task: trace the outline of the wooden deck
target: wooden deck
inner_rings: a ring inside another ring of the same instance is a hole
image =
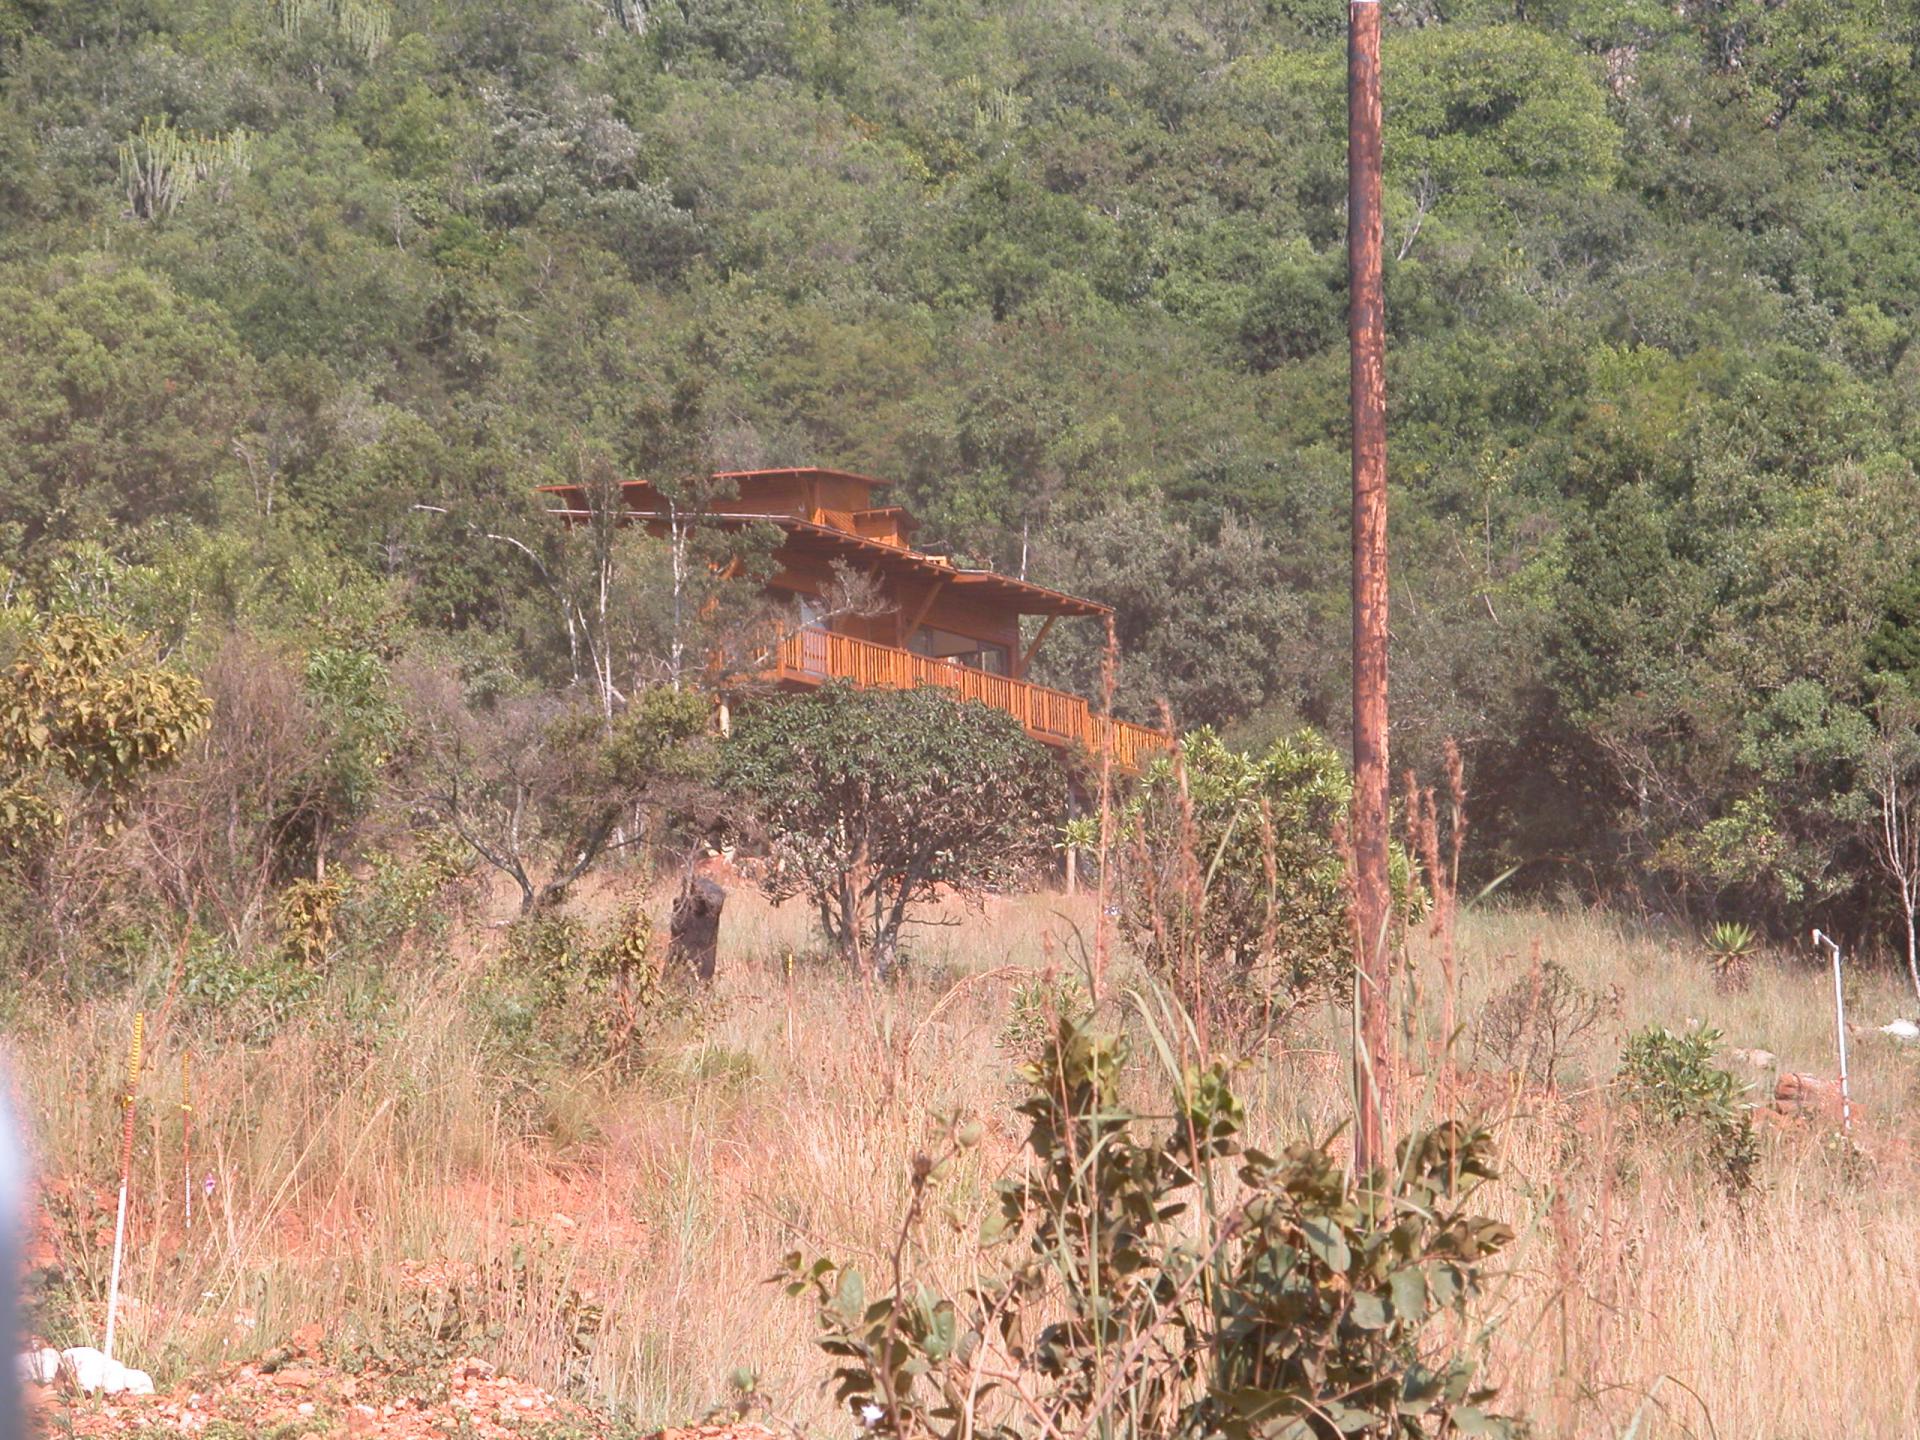
[[[1166,746],[1164,737],[1156,730],[1096,715],[1087,701],[1080,696],[934,659],[853,637],[805,628],[787,638],[781,646],[774,678],[786,683],[818,684],[830,679],[846,679],[863,688],[912,688],[935,685],[1012,714],[1032,737],[1058,747],[1081,747],[1097,759],[1104,743],[1111,743],[1115,768],[1137,773]]]

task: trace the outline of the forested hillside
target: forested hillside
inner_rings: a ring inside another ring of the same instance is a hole
[[[14,603],[108,614],[199,664],[236,627],[305,658],[308,685],[357,657],[375,669],[426,652],[494,694],[565,686],[573,672],[553,586],[573,562],[531,488],[576,476],[779,463],[838,465],[896,479],[935,542],[1119,606],[1123,707],[1259,741],[1301,720],[1341,733],[1346,635],[1343,22],[1338,0],[986,3],[939,0],[0,0],[0,550]],[[1912,348],[1920,273],[1920,7],[1911,0],[1549,0],[1539,5],[1416,0],[1391,7],[1385,58],[1397,759],[1432,772],[1443,736],[1466,747],[1487,868],[1523,861],[1521,883],[1674,894],[1792,922],[1873,895],[1871,764],[1906,732],[1891,693],[1920,670],[1920,352]],[[1092,684],[1097,635],[1050,642],[1056,680]]]

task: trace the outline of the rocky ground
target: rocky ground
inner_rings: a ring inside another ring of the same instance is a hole
[[[345,1373],[305,1345],[195,1380],[178,1390],[149,1396],[85,1396],[64,1382],[27,1386],[36,1435],[94,1437],[146,1434],[202,1436],[209,1440],[293,1440],[306,1436],[361,1436],[416,1440],[586,1440],[640,1432],[498,1372],[478,1358],[456,1359],[438,1374]],[[658,1432],[650,1440],[782,1440],[780,1433],[756,1423],[688,1427]]]
[[[495,1440],[531,1435],[594,1434],[592,1418],[544,1391],[503,1376],[481,1359],[457,1359],[439,1376],[400,1376],[342,1372],[308,1349],[288,1349],[258,1363],[243,1364],[195,1380],[180,1390],[152,1395],[86,1396],[65,1380],[27,1388],[43,1434],[103,1436],[143,1432],[207,1436],[219,1440],[238,1440],[242,1436],[356,1435],[402,1437],[459,1436]]]

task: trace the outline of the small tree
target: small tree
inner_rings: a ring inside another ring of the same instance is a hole
[[[1350,799],[1350,781],[1338,753],[1311,730],[1280,739],[1258,757],[1231,750],[1210,728],[1186,736],[1178,758],[1160,758],[1147,772],[1128,815],[1131,840],[1121,926],[1129,941],[1199,1015],[1251,1019],[1317,996],[1342,993],[1348,981],[1351,948],[1343,860],[1333,835]]]
[[[661,821],[683,797],[704,788],[710,757],[703,739],[709,728],[710,702],[701,694],[658,686],[636,695],[608,721],[597,699],[589,705],[548,697],[502,702],[481,710],[466,705],[453,678],[434,673],[414,677],[411,709],[419,755],[412,804],[440,816],[481,858],[513,879],[521,892],[523,916],[561,901],[569,888],[610,851],[655,839]]]
[[[33,634],[18,644],[0,682],[0,816],[6,823],[0,842],[18,852],[46,830],[87,813],[119,814],[136,782],[155,769],[176,762],[189,739],[205,724],[209,706],[195,678],[153,663],[141,640],[109,623],[82,616],[64,615],[33,621]]]
[[[776,860],[762,886],[776,904],[798,896],[815,909],[826,938],[850,958],[885,973],[896,963],[899,935],[913,908],[944,892],[972,902],[1043,858],[1065,802],[1063,773],[1009,715],[976,702],[957,701],[940,689],[858,691],[836,683],[811,696],[766,698],[741,715],[723,758],[723,783],[743,798],[767,833]]]
[[[1895,890],[1903,914],[1910,981],[1920,997],[1920,950],[1916,943],[1916,912],[1920,910],[1920,700],[1904,682],[1890,681],[1883,687],[1875,705],[1877,732],[1866,754],[1865,777],[1875,807],[1870,834],[1875,857]]]
[[[662,679],[677,688],[711,667],[725,672],[777,622],[763,585],[777,569],[773,557],[783,537],[767,523],[731,524],[713,512],[737,492],[733,481],[699,474],[681,481],[657,481],[668,508],[663,539],[630,522],[621,472],[605,454],[587,448],[576,459],[574,476],[586,497],[586,520],[569,530],[553,580],[561,597],[576,658],[588,660],[604,714],[610,717],[627,695]]]
[[[126,865],[110,843],[121,831],[135,793],[152,775],[177,763],[191,739],[206,723],[209,705],[195,678],[154,662],[149,642],[106,622],[73,614],[48,617],[11,606],[0,622],[27,630],[13,645],[11,660],[0,673],[0,865],[22,880],[40,922],[51,927],[62,959],[76,919],[98,914],[101,898],[124,876]]]

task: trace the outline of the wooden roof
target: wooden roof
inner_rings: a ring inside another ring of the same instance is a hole
[[[736,480],[784,477],[806,478],[813,477],[854,481],[878,489],[890,488],[892,482],[858,473],[830,468],[811,467],[783,467],[715,472],[714,478]]]
[[[1111,607],[986,569],[970,569],[891,541],[866,537],[849,528],[789,512],[747,508],[744,499],[708,513],[708,520],[733,527],[766,522],[777,526],[787,534],[786,548],[795,554],[843,560],[888,579],[942,580],[951,591],[997,605],[1019,615],[1094,617],[1112,614]],[[886,483],[850,472],[805,467],[788,469],[721,472],[716,479],[826,478],[883,487]],[[629,481],[622,484],[623,493],[640,502],[625,512],[629,520],[663,523],[671,519],[667,511],[655,508],[658,492],[646,481]],[[562,499],[562,507],[548,512],[572,521],[591,519],[582,485],[558,484],[539,488]],[[901,506],[878,507],[901,515],[903,534],[919,525]]]

